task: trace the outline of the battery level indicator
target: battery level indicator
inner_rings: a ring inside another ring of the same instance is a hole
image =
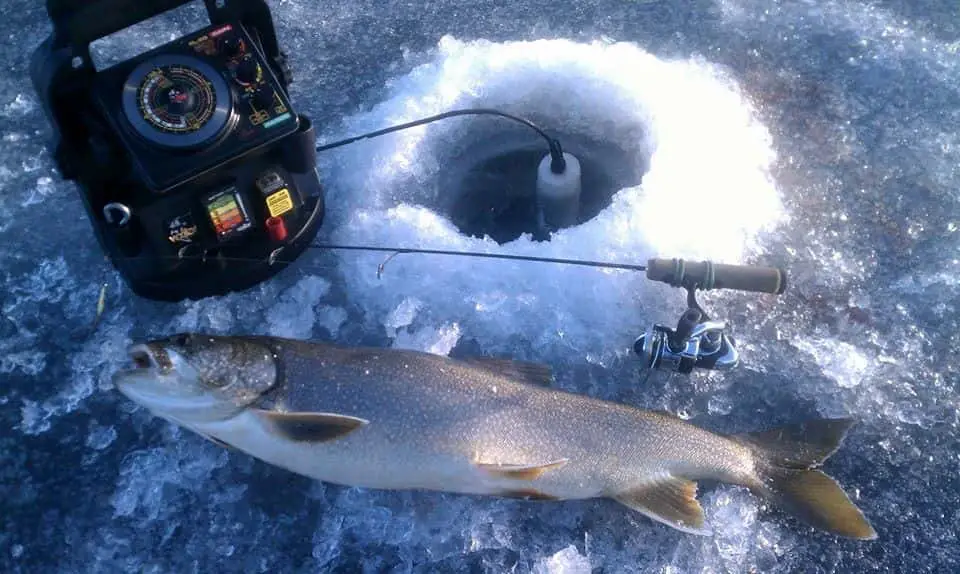
[[[212,224],[219,238],[224,239],[242,232],[253,226],[240,194],[232,187],[216,193],[207,198],[206,207]]]

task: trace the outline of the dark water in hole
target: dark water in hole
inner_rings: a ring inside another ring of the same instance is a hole
[[[501,244],[515,240],[525,233],[530,233],[537,240],[549,240],[549,232],[538,225],[536,194],[537,167],[547,152],[543,143],[492,143],[485,140],[459,157],[460,166],[455,164],[445,186],[454,195],[447,212],[451,220],[462,233],[476,237],[488,236]],[[632,163],[638,155],[636,150],[626,150],[615,144],[601,142],[571,135],[563,135],[559,138],[565,150],[578,158],[581,168],[580,223],[589,221],[610,205],[613,197],[619,190],[638,185],[646,168],[646,157],[641,169],[635,169]]]

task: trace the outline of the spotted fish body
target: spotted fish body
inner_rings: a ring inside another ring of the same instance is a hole
[[[164,418],[183,425],[208,438],[288,470],[325,482],[376,489],[411,489],[543,499],[612,498],[656,520],[690,533],[709,534],[696,495],[696,480],[709,479],[741,485],[775,500],[820,529],[855,538],[876,537],[866,520],[834,481],[814,468],[835,451],[849,427],[850,420],[824,420],[776,430],[731,437],[714,434],[664,412],[644,410],[549,388],[550,370],[541,365],[486,358],[460,360],[409,350],[347,347],[267,337],[213,337],[194,334],[134,347],[143,365],[116,375],[118,389]]]

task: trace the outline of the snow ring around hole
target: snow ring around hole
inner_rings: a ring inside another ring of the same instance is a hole
[[[433,59],[391,82],[388,97],[369,111],[346,119],[342,133],[326,136],[327,141],[456,109],[485,107],[527,117],[548,131],[597,141],[629,151],[629,170],[643,182],[618,189],[592,220],[554,233],[549,242],[537,242],[528,233],[503,243],[462,233],[450,216],[450,184],[457,176],[452,160],[486,133],[528,138],[532,146],[543,142],[534,133],[518,136],[524,128],[502,118],[452,118],[356,144],[321,156],[320,169],[327,174],[329,203],[327,234],[333,242],[396,247],[420,247],[638,263],[656,255],[738,263],[759,249],[759,236],[785,220],[781,200],[768,170],[775,158],[769,132],[756,118],[751,106],[721,69],[703,61],[662,61],[632,44],[582,43],[564,40],[494,43],[485,41],[463,42],[447,37],[440,42]],[[435,329],[456,320],[465,336],[480,338],[491,352],[529,345],[541,354],[605,355],[629,346],[640,326],[650,319],[675,321],[677,299],[640,275],[571,266],[427,255],[402,255],[389,261],[383,279],[375,274],[384,254],[343,252],[339,254],[346,289],[374,323],[382,324],[403,300],[412,296],[427,303],[417,319]]]

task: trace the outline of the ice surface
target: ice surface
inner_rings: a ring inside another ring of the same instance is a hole
[[[957,60],[960,15],[955,2],[719,0],[715,2],[569,2],[383,3],[370,0],[311,3],[298,0],[271,4],[295,70],[294,97],[326,141],[456,107],[489,106],[535,117],[551,129],[587,133],[621,145],[641,131],[650,167],[639,187],[624,189],[600,216],[541,245],[524,238],[505,245],[459,235],[443,211],[442,168],[482,119],[459,118],[339,149],[320,156],[330,207],[321,240],[476,250],[639,262],[652,254],[767,262],[790,269],[790,288],[783,297],[715,293],[702,298],[710,311],[732,323],[743,356],[742,368],[726,374],[640,377],[629,347],[649,321],[675,322],[683,294],[629,272],[405,254],[393,258],[376,278],[383,254],[312,252],[282,276],[242,294],[173,305],[136,300],[104,263],[74,190],[52,168],[43,115],[27,80],[27,54],[48,31],[40,3],[15,2],[3,24],[10,40],[0,52],[9,79],[0,86],[0,419],[0,568],[5,572],[375,571],[380,572],[940,572],[960,569],[960,411],[958,214],[960,89]],[[854,416],[861,421],[827,466],[871,519],[881,539],[858,544],[821,535],[759,502],[743,488],[702,484],[700,498],[715,535],[704,539],[675,532],[609,501],[531,503],[433,493],[376,492],[313,483],[170,426],[124,400],[108,384],[128,341],[184,330],[270,334],[451,352],[507,354],[552,364],[561,388],[673,412],[718,431],[737,432],[819,416]],[[105,43],[107,55],[156,44],[192,27],[181,15],[171,15],[152,28]],[[97,296],[107,285],[107,309],[94,329]]]

